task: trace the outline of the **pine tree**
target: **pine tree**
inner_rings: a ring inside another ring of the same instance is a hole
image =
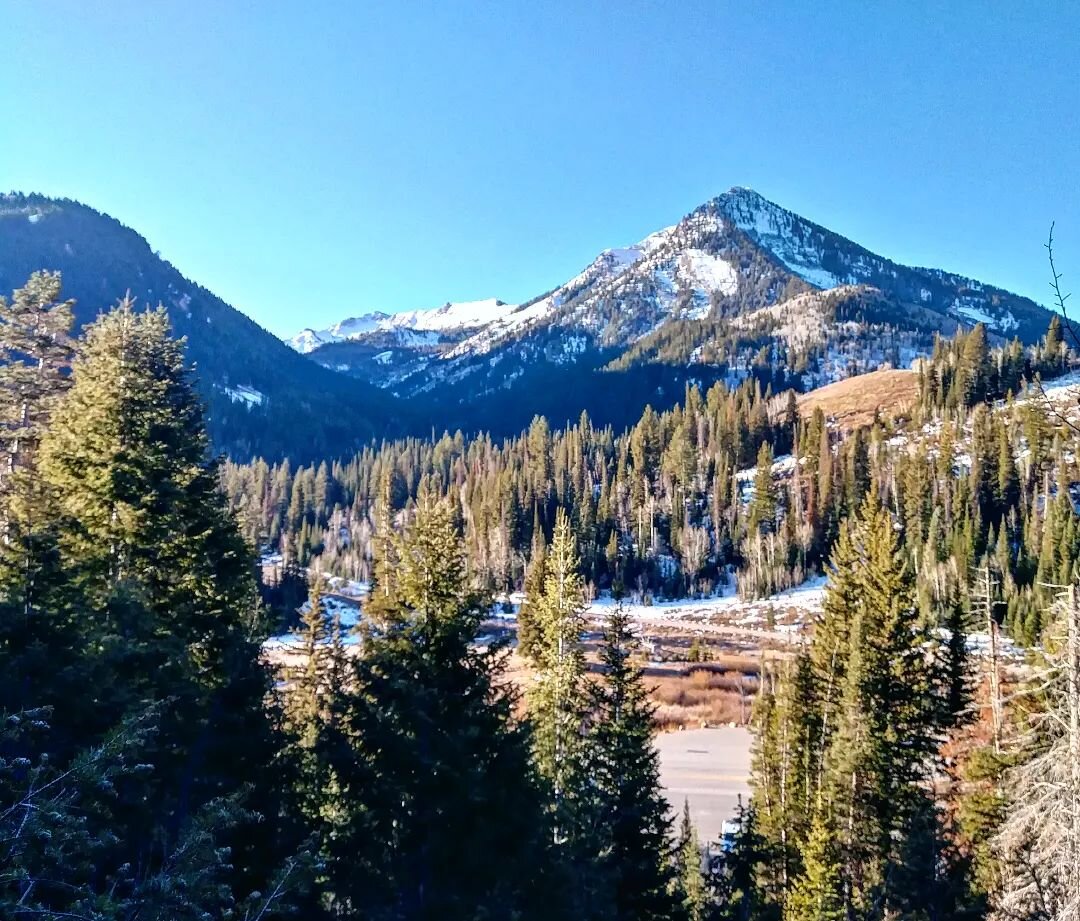
[[[681,912],[686,921],[705,921],[709,918],[710,902],[703,870],[703,855],[696,828],[692,822],[688,800],[684,800],[684,805],[675,854],[675,868],[677,876],[677,885],[674,890],[681,899]]]
[[[284,714],[286,728],[292,742],[292,768],[297,795],[303,814],[310,823],[317,823],[322,811],[321,800],[329,781],[325,764],[328,678],[327,674],[329,629],[322,599],[323,582],[320,576],[312,580],[299,634],[302,663],[294,670],[285,699]]]
[[[837,854],[837,835],[823,814],[818,814],[812,826],[802,856],[804,867],[802,874],[796,881],[784,907],[783,916],[784,921],[844,921],[848,916],[845,910],[844,887],[840,860]]]
[[[69,334],[73,321],[73,301],[60,301],[61,281],[59,273],[37,272],[32,275],[24,287],[15,291],[10,302],[0,296],[0,454],[2,458],[1,482],[5,482],[17,469],[27,466],[57,399],[68,386],[66,371],[72,357],[72,345]]]
[[[972,406],[986,397],[988,388],[988,352],[985,326],[981,323],[976,323],[971,332],[964,338],[962,355],[958,367],[958,384],[960,391],[959,395],[964,406]]]
[[[760,882],[762,867],[768,852],[766,840],[759,832],[756,811],[752,805],[747,806],[740,798],[735,815],[736,830],[725,833],[721,841],[721,852],[713,862],[711,881],[715,909],[712,915],[717,921],[762,921],[776,917],[774,907],[766,902]]]
[[[489,608],[489,598],[468,585],[462,548],[448,503],[422,506],[413,525],[394,542],[395,576],[378,621],[362,623],[361,645],[339,713],[350,743],[334,760],[348,812],[329,848],[329,885],[338,911],[372,919],[422,919],[444,917],[541,917],[538,887],[544,885],[547,837],[524,728],[512,720],[514,701],[500,677],[503,657],[499,647],[476,648],[473,641]]]
[[[56,577],[54,518],[51,491],[36,473],[37,447],[53,411],[70,383],[67,373],[74,351],[69,333],[73,320],[73,301],[59,302],[61,283],[58,273],[39,272],[32,275],[24,287],[15,291],[10,302],[0,296],[0,582],[21,611],[19,623],[0,626],[0,644],[12,654],[37,648],[43,652],[62,638],[62,625],[35,614],[44,598],[44,585]],[[22,667],[9,659],[9,668],[17,675]],[[41,699],[21,701],[24,706],[41,705]],[[61,667],[55,659],[52,668]]]
[[[258,645],[262,624],[251,558],[219,491],[217,465],[210,461],[201,405],[188,378],[181,343],[171,339],[165,310],[137,314],[127,302],[89,327],[79,358],[73,363],[71,388],[55,409],[37,454],[40,477],[53,494],[59,520],[56,541],[65,581],[49,601],[54,615],[66,621],[71,643],[88,651],[76,664],[86,692],[55,709],[54,726],[70,754],[98,743],[121,715],[145,706],[145,701],[169,701],[145,760],[154,765],[155,794],[134,805],[117,833],[134,856],[158,837],[166,848],[204,805],[253,784],[257,792],[247,805],[270,820],[279,814],[279,787],[270,767],[279,745],[267,706],[270,686]],[[257,885],[270,851],[289,846],[283,835],[254,834],[251,822],[239,825],[232,840],[237,885]]]
[[[583,727],[588,704],[585,682],[585,662],[580,640],[584,627],[584,590],[574,538],[567,515],[560,509],[557,515],[554,535],[547,559],[547,574],[543,593],[538,600],[537,609],[540,630],[539,679],[529,696],[529,712],[533,727],[536,762],[542,777],[551,785],[555,841],[567,841],[572,835],[582,802],[585,779],[582,770]]]
[[[827,594],[835,610],[847,612],[848,639],[835,734],[825,755],[824,803],[835,817],[847,890],[854,905],[887,904],[897,895],[890,887],[889,867],[896,859],[902,831],[921,801],[921,785],[932,771],[938,746],[947,723],[941,703],[947,685],[937,659],[926,656],[933,643],[915,605],[913,580],[900,552],[890,515],[868,498],[852,528],[851,542],[859,563],[837,572]]]
[[[524,598],[519,608],[517,620],[517,636],[519,653],[534,664],[538,664],[539,653],[541,646],[539,605],[547,575],[547,549],[542,528],[535,527],[533,537],[532,552],[529,561],[524,584]]]
[[[99,744],[77,754],[69,763],[50,757],[48,714],[45,710],[6,714],[0,729],[0,854],[0,916],[7,918],[92,918],[101,921],[130,921],[133,917],[155,921],[195,921],[209,917],[288,918],[301,901],[311,876],[307,860],[289,860],[268,882],[268,890],[239,900],[228,886],[230,853],[225,843],[231,829],[246,819],[234,797],[209,803],[199,809],[163,857],[137,863],[116,846],[126,800],[153,795],[154,785],[143,762],[162,708],[151,707],[125,720]]]
[[[762,444],[758,453],[754,486],[754,496],[750,508],[748,528],[751,533],[758,531],[765,533],[773,533],[776,525],[777,499],[772,470],[774,459],[771,445],[766,442]]]
[[[668,806],[659,787],[659,756],[653,745],[652,708],[640,669],[630,661],[635,643],[626,609],[617,601],[606,625],[600,658],[604,668],[603,679],[589,683],[590,723],[584,755],[584,768],[589,778],[592,798],[590,832],[600,878],[609,893],[610,917],[618,921],[641,921],[669,919],[675,907],[670,893],[673,881]]]

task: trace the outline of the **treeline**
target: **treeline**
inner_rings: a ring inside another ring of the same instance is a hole
[[[1066,372],[1070,367],[1070,352],[1064,340],[1061,320],[1056,315],[1051,318],[1045,338],[1033,348],[1025,349],[1017,338],[999,348],[989,349],[986,329],[980,322],[969,332],[960,331],[950,339],[936,337],[931,357],[919,362],[919,402],[924,411],[934,408],[954,410],[959,407],[972,407],[982,402],[1005,399],[1009,394],[1018,395],[1025,384],[1033,382],[1036,377],[1050,379]]]
[[[734,898],[741,918],[759,921],[839,921],[843,919],[966,919],[1067,921],[1080,907],[1075,862],[1080,846],[1075,810],[1080,800],[1080,614],[1075,571],[1043,609],[1045,650],[1031,652],[1021,668],[1006,666],[990,651],[970,659],[962,605],[949,601],[919,602],[915,565],[901,543],[896,514],[871,494],[855,517],[844,521],[831,559],[822,615],[816,620],[809,645],[767,667],[754,711],[753,797],[726,863],[730,877],[743,881]],[[994,615],[990,593],[979,599],[989,617]]]
[[[567,510],[577,539],[590,592],[609,588],[616,579],[637,593],[673,596],[710,591],[730,577],[728,568],[738,560],[749,514],[739,498],[738,470],[753,464],[763,445],[790,452],[798,418],[793,395],[780,401],[756,385],[745,384],[734,392],[716,386],[705,395],[690,387],[684,405],[661,415],[649,409],[627,434],[617,437],[610,428],[598,429],[584,415],[578,424],[555,432],[539,417],[522,436],[497,444],[486,437],[468,440],[459,434],[432,441],[408,440],[366,450],[347,463],[293,469],[287,464],[225,465],[224,488],[250,540],[280,549],[288,559],[306,565],[318,554],[326,570],[363,579],[370,576],[375,508],[382,493],[394,516],[412,505],[421,493],[452,497],[460,509],[470,567],[494,592],[521,587],[533,545],[551,540],[557,509]],[[759,516],[764,531],[776,525]]]
[[[535,680],[521,702],[504,672],[504,648],[476,643],[491,597],[466,562],[457,504],[424,491],[404,515],[378,503],[372,590],[358,632],[349,635],[327,613],[315,581],[301,632],[301,662],[272,673],[260,645],[271,625],[258,596],[255,557],[225,505],[196,392],[164,311],[137,312],[124,302],[71,341],[71,303],[59,301],[59,277],[40,273],[0,306],[0,741],[0,917],[107,921],[237,919],[565,919],[689,921],[707,884],[692,837],[675,839],[659,787],[650,708],[627,615],[617,608],[604,631],[599,669],[589,674],[580,644],[586,600],[577,543],[567,514],[556,513],[547,576],[533,597]]]
[[[843,523],[833,556],[823,615],[815,625],[811,643],[793,658],[772,668],[754,705],[753,810],[746,815],[740,856],[748,865],[750,917],[790,919],[893,918],[978,918],[986,907],[959,842],[955,824],[935,793],[934,782],[944,771],[942,745],[967,717],[973,671],[967,661],[961,611],[955,607],[940,607],[933,618],[924,617],[916,600],[914,572],[899,543],[891,513],[871,495],[856,516]],[[949,625],[943,640],[933,629],[937,622]]]
[[[647,409],[636,425],[620,435],[593,427],[588,418],[557,432],[538,417],[525,434],[503,442],[446,435],[437,440],[384,443],[342,463],[304,467],[225,464],[224,488],[250,542],[281,550],[287,562],[364,580],[371,576],[376,509],[383,495],[390,516],[405,514],[421,494],[450,497],[458,508],[469,568],[493,593],[521,589],[552,535],[557,509],[566,509],[580,549],[588,594],[618,586],[641,600],[712,594],[732,582],[744,597],[763,597],[800,583],[824,565],[843,520],[851,517],[871,490],[899,518],[902,547],[913,563],[921,605],[955,601],[969,607],[969,571],[976,566],[992,566],[1006,627],[1027,643],[1039,636],[1047,581],[1069,581],[1080,553],[1069,490],[1077,477],[1076,462],[1062,437],[1069,431],[1041,399],[1011,400],[1027,381],[1063,373],[1072,362],[1055,318],[1043,343],[1025,351],[1017,342],[991,349],[982,326],[940,342],[918,371],[916,400],[909,419],[881,419],[849,433],[834,427],[819,408],[802,415],[792,391],[775,396],[749,380],[732,391],[718,384],[704,394],[690,386],[683,404],[664,414]]]

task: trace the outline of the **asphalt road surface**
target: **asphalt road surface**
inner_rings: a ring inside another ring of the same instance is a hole
[[[691,729],[659,734],[656,741],[661,763],[661,782],[668,800],[676,814],[676,831],[684,800],[689,800],[691,815],[703,844],[716,841],[720,835],[723,821],[733,817],[740,793],[745,803],[749,795],[749,786],[751,733],[740,726],[703,729]]]

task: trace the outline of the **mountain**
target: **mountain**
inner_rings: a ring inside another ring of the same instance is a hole
[[[165,305],[176,333],[187,338],[188,358],[194,363],[202,393],[208,405],[209,428],[216,449],[242,459],[258,454],[271,458],[290,456],[298,460],[344,455],[374,437],[405,430],[409,420],[398,400],[385,391],[312,363],[211,292],[184,277],[176,268],[153,252],[145,239],[113,218],[77,202],[34,195],[0,194],[0,293],[20,287],[32,272],[45,268],[62,272],[64,297],[76,298],[76,326],[83,326],[129,291],[143,308]]]
[[[463,338],[468,333],[486,326],[513,310],[515,306],[494,298],[476,301],[453,303],[447,302],[442,307],[389,314],[377,311],[342,321],[322,330],[304,329],[287,343],[302,353],[307,353],[321,345],[357,339],[376,332],[432,332],[448,338],[456,336]]]
[[[384,388],[392,388],[398,381],[423,371],[433,359],[445,354],[468,337],[496,322],[517,307],[496,299],[490,298],[471,302],[447,303],[441,307],[390,314],[373,312],[345,320],[321,330],[305,329],[288,340],[289,345],[305,355],[319,349],[318,361],[325,366],[366,380]]]
[[[421,398],[433,424],[509,433],[526,424],[534,413],[543,413],[559,424],[586,409],[599,421],[620,425],[636,418],[645,402],[668,406],[680,398],[686,383],[734,382],[752,375],[767,385],[805,390],[881,367],[905,367],[932,350],[935,335],[983,322],[994,340],[1015,336],[1030,343],[1046,332],[1050,312],[1029,299],[947,271],[897,264],[744,188],[733,188],[635,245],[605,250],[575,277],[551,291],[491,318],[466,334],[418,339],[389,335],[394,317],[384,317],[309,349],[315,361],[362,378],[403,397]]]

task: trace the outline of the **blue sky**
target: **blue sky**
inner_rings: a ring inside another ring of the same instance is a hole
[[[0,188],[74,197],[107,212],[139,231],[182,271],[279,334],[375,309],[394,311],[491,296],[519,302],[563,282],[604,248],[635,241],[731,186],[744,185],[895,260],[954,269],[1047,302],[1046,231],[1056,218],[1061,266],[1080,288],[1080,4],[789,2],[445,2],[331,3],[7,0],[0,5],[6,55],[0,75]]]

